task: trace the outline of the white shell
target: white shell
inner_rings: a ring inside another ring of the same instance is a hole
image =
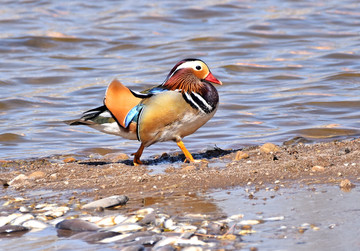
[[[239,224],[244,225],[255,225],[261,223],[261,221],[259,220],[243,220],[239,222]]]
[[[116,225],[115,220],[115,216],[107,216],[96,222],[95,223],[99,226],[104,227],[108,226],[112,226]]]
[[[141,230],[143,227],[137,224],[126,224],[122,225],[118,225],[108,230],[110,230],[111,231],[124,233],[122,232],[128,232]]]
[[[43,222],[38,220],[32,220],[34,219],[26,221],[22,224],[25,228],[26,227],[33,229],[43,229],[48,227],[48,225],[44,223]]]
[[[108,238],[107,238],[104,239],[98,242],[102,243],[109,243],[117,241],[125,238],[133,234],[131,233],[127,234],[123,234]]]
[[[11,222],[12,225],[20,225],[24,222],[28,220],[34,219],[34,216],[31,214],[24,214],[16,218],[12,221]]]
[[[9,223],[16,218],[22,215],[21,213],[14,213],[8,216],[5,216],[0,218],[0,227],[1,227]]]

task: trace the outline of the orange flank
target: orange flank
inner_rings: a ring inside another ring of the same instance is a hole
[[[111,112],[121,126],[125,128],[125,119],[129,111],[134,107],[139,104],[142,98],[138,98],[133,95],[130,90],[119,81],[114,79],[109,85],[107,89],[104,102],[106,106]]]

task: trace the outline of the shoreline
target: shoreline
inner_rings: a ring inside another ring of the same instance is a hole
[[[356,231],[350,232],[359,207],[350,202],[356,200],[359,188],[352,189],[360,182],[360,139],[291,146],[277,146],[271,143],[239,150],[227,150],[215,149],[193,155],[197,159],[201,159],[200,163],[183,163],[184,156],[177,153],[171,155],[165,154],[144,161],[151,165],[132,166],[129,157],[124,154],[109,154],[97,159],[76,160],[75,156],[60,156],[45,158],[1,162],[3,173],[1,178],[3,194],[0,198],[2,209],[0,217],[0,234],[7,245],[16,247],[19,240],[24,241],[29,245],[35,245],[43,239],[52,239],[49,247],[60,243],[72,249],[75,243],[79,249],[138,250],[183,250],[223,249],[236,250],[247,248],[254,250],[275,246],[288,247],[297,246],[299,242],[308,247],[313,245],[312,236],[316,240],[327,234],[337,236],[338,231],[347,232],[349,247]],[[107,203],[120,201],[109,208]],[[322,247],[329,247],[335,244],[331,242]],[[330,184],[326,188],[321,184]]]
[[[27,160],[1,161],[3,190],[5,195],[28,193],[32,191],[51,191],[69,195],[73,194],[84,199],[97,199],[117,194],[125,194],[134,201],[140,201],[146,197],[170,197],[217,189],[225,189],[242,186],[252,186],[259,190],[269,186],[278,189],[282,186],[315,184],[320,183],[339,184],[345,180],[350,181],[349,188],[360,179],[360,138],[352,140],[334,141],[310,144],[299,144],[291,146],[278,146],[268,143],[261,146],[248,147],[241,150],[226,150],[216,149],[194,154],[195,159],[201,159],[200,163],[183,163],[184,156],[177,152],[171,155],[165,154],[144,160],[147,165],[131,166],[132,160],[125,154],[108,154],[99,159],[76,160],[76,156],[60,156]]]

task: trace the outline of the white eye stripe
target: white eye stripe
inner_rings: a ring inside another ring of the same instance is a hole
[[[191,68],[196,69],[197,66],[200,66],[201,68],[200,63],[199,61],[191,61],[183,63],[176,68],[176,70],[187,68]]]
[[[181,69],[187,68],[191,68],[199,72],[207,69],[207,65],[203,62],[200,60],[195,60],[193,61],[187,61],[182,63],[169,73],[169,74],[165,80],[162,85],[163,85],[170,79]],[[207,75],[203,77],[205,78]]]

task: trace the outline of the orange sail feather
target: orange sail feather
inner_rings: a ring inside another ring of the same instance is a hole
[[[116,119],[121,126],[125,128],[125,120],[127,115],[132,108],[139,104],[142,99],[134,96],[131,91],[118,80],[113,80],[109,85],[106,92],[105,96],[104,103],[109,110]]]

